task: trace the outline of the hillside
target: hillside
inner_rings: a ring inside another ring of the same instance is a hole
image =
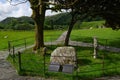
[[[68,13],[63,13],[59,14],[51,16],[47,16],[45,20],[45,24],[49,24],[47,25],[52,24],[49,22],[53,21],[53,24],[56,25],[65,25],[69,24],[71,17],[72,16]]]
[[[34,29],[34,20],[33,22],[32,18],[25,16],[23,16],[18,18],[10,17],[9,17],[0,22],[0,29],[6,29],[21,30],[29,30]],[[59,27],[66,28],[67,28],[70,22],[71,18],[71,17],[70,13],[62,13],[60,14],[59,14],[51,16],[46,16],[45,21],[45,25],[44,29],[53,29],[58,28],[59,30]],[[84,22],[98,21],[103,20],[99,17],[95,18],[87,17],[89,18],[84,19]],[[75,25],[74,27],[77,28],[90,28],[87,26],[81,26],[81,23],[79,20]],[[101,22],[97,22],[94,24],[96,24]],[[86,23],[82,24],[82,25],[86,25]],[[100,25],[101,27],[102,22]],[[92,25],[93,27],[95,26],[93,25]]]
[[[29,17],[23,16],[18,18],[10,17],[9,17],[0,22],[0,25],[2,29],[7,29],[20,30],[29,30],[34,28],[33,24],[34,26],[34,24],[33,20]]]

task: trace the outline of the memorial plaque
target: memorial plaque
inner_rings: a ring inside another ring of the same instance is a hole
[[[63,67],[62,72],[67,73],[68,73],[72,74],[74,70],[74,65],[70,64],[67,64],[63,65]]]
[[[51,63],[49,66],[49,69],[47,70],[54,72],[59,72],[60,70],[60,64],[55,63]]]

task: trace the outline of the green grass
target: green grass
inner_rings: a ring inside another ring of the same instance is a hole
[[[0,50],[5,49],[9,48],[8,47],[8,41],[10,40],[14,40],[23,38],[31,36],[33,36],[35,34],[31,31],[0,31]],[[8,36],[6,39],[5,36]]]
[[[77,30],[73,30],[71,34],[71,38],[70,36],[71,40],[80,41],[87,42],[91,42],[92,44],[93,40],[93,38],[95,35],[98,39],[99,44],[111,46],[118,47],[120,47],[120,35],[119,37],[120,33],[120,30],[116,31],[117,30],[113,30],[109,28],[105,28],[101,29],[93,29],[89,30],[91,29]],[[107,44],[106,42],[107,39]]]
[[[104,21],[94,21],[90,22],[83,22],[81,25],[82,28],[86,27],[89,28],[93,27],[94,28],[98,28],[100,26],[104,26],[102,25],[106,22]]]
[[[15,41],[12,43],[12,44],[17,46],[25,44],[24,43],[24,38],[28,38],[27,41],[27,43],[32,44],[36,41],[35,40],[34,38],[35,32],[33,31],[0,31],[0,50],[7,49],[8,47],[8,41],[16,40],[18,39],[22,39],[23,40]],[[63,31],[58,31],[48,30],[44,32],[44,37],[45,41],[51,41],[55,40],[61,35]],[[4,37],[7,36],[7,38]]]
[[[103,66],[103,64],[100,63],[103,63],[103,54],[105,55],[104,57],[104,75],[108,75],[107,76],[111,75],[120,74],[120,61],[119,63],[120,59],[120,54],[115,53],[111,52],[101,51],[98,52],[99,54],[97,59],[93,59],[93,55],[92,57],[93,52],[93,48],[88,48],[78,47],[74,47],[76,48],[78,63],[78,78],[82,80],[89,80],[87,79],[92,80],[94,78],[103,76],[103,70],[102,72]],[[8,58],[8,59],[17,69],[20,75],[38,76],[42,76],[43,78],[44,74],[44,68],[43,66],[44,62],[43,64],[44,58],[39,54],[37,54],[31,53],[31,49],[29,50],[27,50],[21,54],[22,62],[22,69],[23,70],[19,71],[18,62],[18,55],[15,56],[15,62],[13,62],[13,60],[10,55]],[[49,46],[47,47],[48,51],[47,54],[45,58],[46,64],[45,68],[46,76],[44,77],[49,78],[54,78],[54,79],[58,78],[58,80],[62,79],[67,80],[71,80],[72,78],[72,74],[65,74],[61,72],[49,72],[48,69],[50,57],[51,50],[52,51],[57,47],[55,46]],[[76,69],[73,75],[74,78],[76,75]]]
[[[99,27],[104,25],[103,24],[106,22],[104,21],[96,21],[86,22],[82,22],[80,26],[79,22],[80,24],[79,20],[74,26],[74,28],[75,28],[79,29],[77,28],[84,29],[94,28],[92,29],[97,28]]]

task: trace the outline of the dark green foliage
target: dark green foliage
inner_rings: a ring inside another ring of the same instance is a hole
[[[69,13],[63,13],[59,14],[51,16],[47,16],[45,22],[45,24],[50,25],[51,25],[51,21],[52,21],[54,25],[69,25],[70,23],[71,18],[71,14]],[[104,20],[102,18],[98,16],[94,18],[93,18],[90,16],[88,17],[83,20],[84,22],[97,21]],[[80,24],[81,24],[81,23],[80,22]]]
[[[17,24],[12,28],[15,30],[29,30],[34,29],[34,26],[31,24],[27,23],[23,23],[21,24]]]
[[[77,0],[74,4],[73,6],[75,10],[75,13],[82,14],[84,15],[85,14],[89,16],[91,15],[92,17],[99,16],[103,18],[106,22],[105,24],[107,27],[111,27],[113,29],[120,29],[120,19],[119,21],[120,17],[120,1],[118,0],[108,0],[110,1],[106,0]],[[72,0],[74,1],[76,0]]]
[[[29,17],[24,16],[22,17],[17,18],[11,17],[9,17],[0,22],[0,27],[1,25],[2,29],[7,29],[20,30],[29,30],[34,29],[34,24],[33,20]]]
[[[0,25],[0,29],[3,29],[2,25],[1,27]]]
[[[71,15],[68,13],[60,13],[62,14],[58,14],[53,16],[47,16],[45,22],[45,24],[50,25],[51,25],[51,21],[52,21],[54,25],[68,25],[70,23]]]
[[[19,18],[18,17],[18,21],[22,23],[28,23],[34,25],[34,20],[33,22],[32,18],[24,16],[23,16]]]

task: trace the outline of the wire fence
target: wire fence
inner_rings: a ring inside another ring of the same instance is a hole
[[[89,43],[93,43],[93,38],[96,37],[98,41],[98,44],[104,46],[108,46],[113,47],[113,46],[117,48],[120,48],[120,39],[119,38],[113,39],[104,38],[100,38],[96,36],[90,37],[86,36],[82,36],[78,35],[80,36],[74,35],[72,35],[71,40],[74,41],[82,42]]]
[[[51,71],[50,68],[51,64],[50,59],[50,57],[57,57],[66,58],[69,56],[51,56],[50,53],[47,52],[44,56],[41,56],[41,54],[46,53],[41,51],[39,54],[32,53],[26,52],[18,52],[18,54],[16,54],[12,55],[12,59],[14,64],[18,65],[19,74],[22,75],[26,75],[39,76],[53,79],[54,80],[58,79],[58,80],[62,79],[69,80],[84,80],[99,77],[103,76],[118,75],[120,74],[120,58],[119,56],[120,54],[116,53],[109,54],[108,52],[104,53],[103,52],[97,55],[97,59],[94,59],[93,56],[95,55],[86,53],[83,54],[89,54],[87,55],[79,55],[79,53],[78,52],[76,56],[77,60],[73,62],[77,63],[76,64],[76,67],[73,68],[73,72],[69,73],[67,73],[63,72],[63,65],[57,64],[56,66],[51,67],[54,69],[59,66],[59,69],[62,65],[62,70],[60,71]],[[73,58],[75,57],[73,56],[72,56]]]
[[[95,55],[82,56],[78,55],[80,56],[77,56],[78,64],[77,62],[78,67],[77,72],[78,73],[77,76],[81,78],[85,78],[88,77],[86,78],[93,77],[93,78],[95,77],[108,76],[106,75],[120,74],[120,70],[119,72],[120,68],[120,59],[119,57],[116,58],[118,59],[114,59],[116,55],[118,56],[119,56],[120,55],[116,53],[116,54],[115,53],[113,54],[112,55],[114,55],[115,56],[112,56],[108,53],[103,54],[105,53],[97,55],[98,58],[97,59],[93,59],[93,56]],[[108,57],[110,56],[111,56],[111,57]],[[95,61],[92,61],[93,60]]]
[[[61,46],[59,45],[53,46],[52,44],[48,47],[46,48],[50,49],[49,52],[40,51],[39,54],[36,54],[31,51],[32,52],[22,52],[18,50],[17,50],[18,48],[15,49],[15,47],[18,47],[18,45],[22,45],[25,50],[29,43],[27,39],[31,38],[30,36],[29,38],[19,39],[20,40],[9,41],[8,44],[9,53],[12,54],[11,57],[12,63],[18,66],[19,74],[22,75],[35,75],[44,77],[48,77],[54,80],[59,79],[71,80],[69,79],[76,80],[85,79],[99,77],[103,76],[116,74],[120,74],[120,54],[116,53],[109,54],[109,52],[105,52],[99,51],[98,50],[99,54],[97,54],[97,59],[94,59],[93,56],[95,55],[91,54],[94,52],[90,52],[90,54],[86,53],[82,53],[85,54],[89,54],[87,55],[79,55],[79,53],[78,52],[76,56],[77,58],[76,63],[77,67],[75,68],[74,69],[72,74],[67,74],[61,71],[59,71],[53,72],[49,71],[50,63],[51,65],[50,61],[51,53],[55,48]],[[23,41],[21,42],[23,43],[14,45],[14,42],[20,42],[18,41]],[[105,44],[107,44],[108,40],[104,39]],[[44,53],[46,54],[43,56],[39,55]],[[101,45],[100,42],[100,38],[98,43]],[[107,45],[102,45],[106,48]],[[80,50],[79,46],[78,48],[77,46],[78,50]],[[16,55],[16,51],[19,51],[17,53]],[[64,56],[59,56],[62,57],[66,57]],[[57,56],[52,56],[55,57]],[[52,43],[52,39],[51,42]],[[93,43],[92,41],[91,43]]]
[[[20,39],[8,41],[8,48],[9,54],[12,54],[17,53],[15,52],[21,49],[25,49],[23,50],[27,49],[27,47],[34,44],[34,38],[35,37],[32,36],[28,37]]]

